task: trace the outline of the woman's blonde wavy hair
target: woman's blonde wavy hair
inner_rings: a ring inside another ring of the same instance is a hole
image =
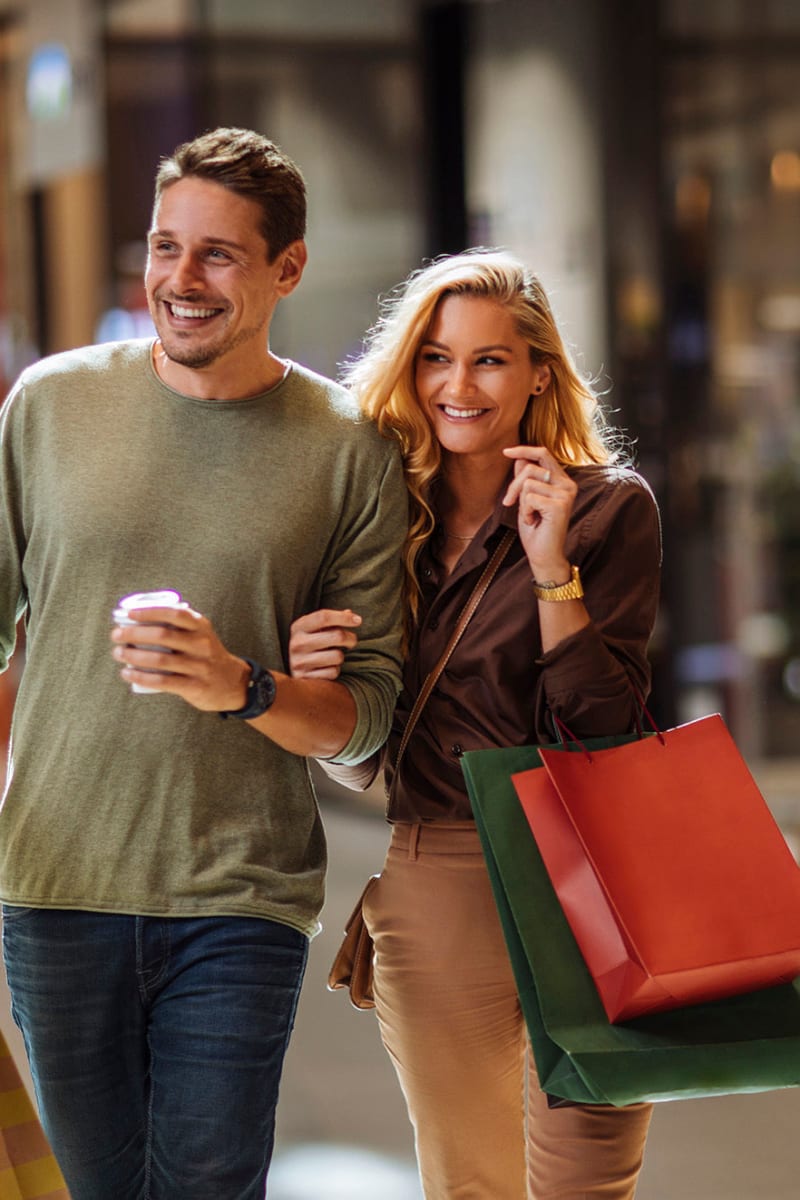
[[[616,435],[609,430],[591,385],[580,377],[561,336],[544,289],[538,279],[513,254],[500,250],[477,249],[435,260],[417,270],[382,302],[380,317],[366,335],[363,355],[343,365],[343,381],[351,388],[365,414],[376,422],[382,434],[399,440],[410,497],[410,528],[405,550],[408,632],[413,626],[418,611],[419,589],[415,568],[420,549],[436,523],[430,504],[431,489],[441,471],[441,450],[431,426],[417,400],[414,383],[417,354],[428,334],[441,299],[454,294],[492,299],[508,308],[523,339],[528,343],[532,363],[550,368],[550,382],[541,394],[531,398],[520,431],[522,444],[544,446],[564,466],[610,463],[617,458]]]

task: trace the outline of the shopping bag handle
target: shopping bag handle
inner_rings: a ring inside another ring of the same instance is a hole
[[[638,705],[637,713],[634,719],[639,740],[645,736],[641,721],[641,714],[645,715],[650,726],[662,745],[666,744],[663,732],[660,730],[637,688],[631,682],[630,686]],[[559,740],[569,749],[570,742],[585,755],[588,762],[593,762],[592,753],[581,739],[575,735],[556,713],[551,713]]]
[[[644,714],[652,730],[662,745],[666,744],[664,733],[660,729],[652,715],[647,707],[643,696],[635,685],[629,680],[630,686],[638,705],[638,710],[636,720],[636,726],[640,739],[644,736],[641,725],[641,714]]]

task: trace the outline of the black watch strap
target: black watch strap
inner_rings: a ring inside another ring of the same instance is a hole
[[[240,709],[219,712],[221,718],[253,719],[261,715],[269,709],[275,700],[276,692],[276,686],[274,678],[270,671],[246,656],[242,656],[250,668],[250,678],[248,682],[245,703]]]

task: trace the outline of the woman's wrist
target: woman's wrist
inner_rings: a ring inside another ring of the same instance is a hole
[[[530,564],[533,578],[533,583],[537,586],[545,588],[561,586],[569,582],[571,578],[572,564],[564,558],[555,560],[545,563]]]

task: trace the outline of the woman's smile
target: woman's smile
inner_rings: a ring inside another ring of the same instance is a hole
[[[473,419],[481,416],[490,410],[483,408],[459,408],[449,405],[444,404],[439,406],[440,410],[448,417],[454,420],[461,421]]]

